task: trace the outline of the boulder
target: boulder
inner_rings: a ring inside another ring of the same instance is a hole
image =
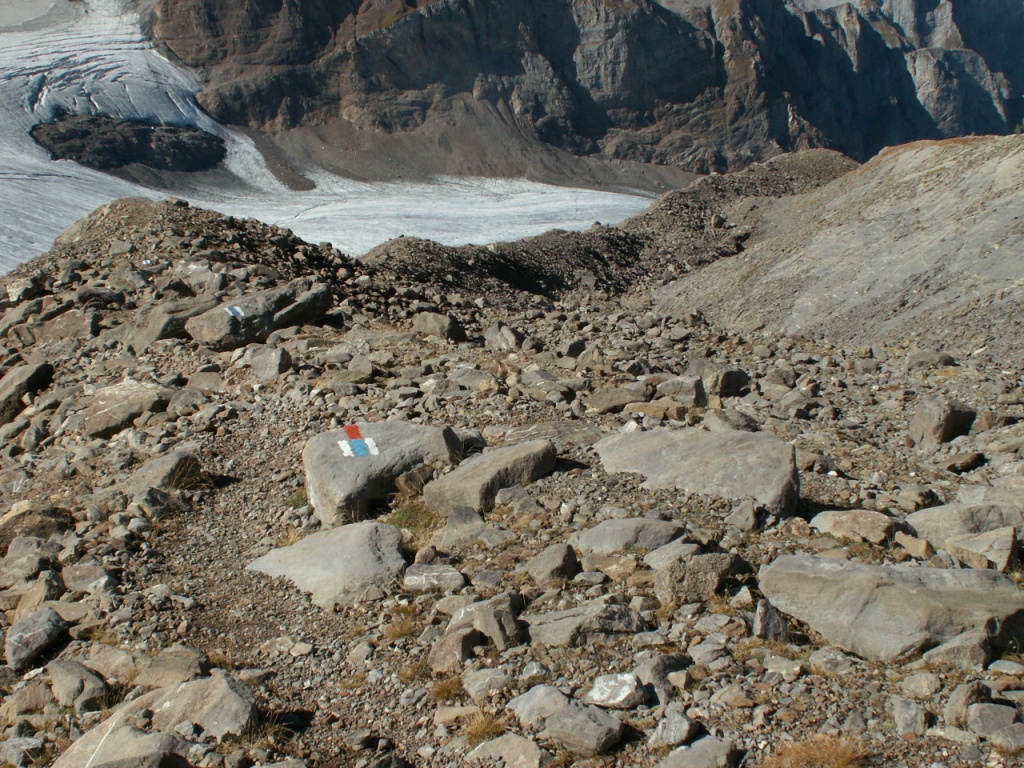
[[[147,488],[155,488],[163,490],[187,489],[193,487],[203,479],[203,472],[198,458],[192,451],[185,449],[175,449],[144,464],[132,474],[125,485],[126,492],[130,493]]]
[[[694,742],[688,746],[680,747],[670,752],[668,756],[656,764],[654,768],[734,768],[739,765],[744,753],[730,740],[725,740],[709,735]]]
[[[928,540],[935,548],[944,548],[946,542],[952,539],[986,533],[999,529],[1011,527],[1020,530],[1024,530],[1024,507],[1007,505],[983,504],[950,504],[921,510],[907,516],[905,522],[914,529],[919,537]]]
[[[413,318],[413,326],[414,330],[427,336],[434,336],[456,342],[461,342],[466,340],[465,332],[457,320],[445,314],[430,312],[420,312]]]
[[[456,506],[466,506],[482,512],[493,508],[495,495],[503,488],[528,484],[544,476],[553,470],[557,460],[557,452],[553,444],[546,440],[538,440],[497,449],[482,454],[461,464],[457,469],[426,485],[423,491],[424,500],[430,509],[447,514]]]
[[[919,404],[909,427],[909,436],[920,449],[933,452],[940,445],[958,436],[965,435],[969,433],[976,414],[975,410],[956,401],[940,396],[924,398]]]
[[[551,544],[528,561],[524,567],[526,571],[541,588],[546,588],[554,582],[564,582],[574,577],[579,570],[580,566],[576,553],[569,544]]]
[[[622,552],[630,548],[639,548],[646,551],[655,550],[683,535],[686,531],[685,526],[673,522],[644,518],[606,519],[591,528],[573,535],[569,542],[586,555],[607,555]]]
[[[991,568],[1003,573],[1007,572],[1017,561],[1018,544],[1015,527],[1004,527],[978,534],[956,537],[947,540],[943,546],[945,550],[970,568],[984,569]]]
[[[414,564],[408,567],[404,575],[404,588],[411,592],[442,592],[460,589],[465,583],[465,578],[457,569],[450,565]]]
[[[185,323],[185,332],[198,343],[218,351],[232,350],[250,343],[265,341],[274,330],[300,324],[317,322],[330,307],[333,301],[330,288],[309,278],[298,278],[283,286],[245,295],[190,318]]]
[[[636,675],[631,673],[618,673],[614,674],[600,675],[594,679],[592,686],[582,699],[585,703],[609,709],[632,709],[646,702],[647,698],[645,687]]]
[[[57,612],[48,607],[44,607],[17,622],[8,629],[5,642],[7,664],[17,671],[23,670],[66,636],[67,625]]]
[[[439,428],[399,422],[359,423],[343,429],[320,434],[308,440],[303,452],[308,497],[322,523],[328,527],[363,518],[374,505],[397,492],[396,479],[402,474],[429,462],[456,463],[461,455],[461,442],[450,428]]]
[[[653,489],[675,489],[718,496],[730,499],[754,498],[771,513],[785,515],[792,513],[799,496],[799,482],[794,447],[769,434],[738,432],[710,433],[697,429],[673,430],[661,428],[645,432],[616,434],[599,441],[595,446],[607,472],[636,472],[647,478],[642,487]]]
[[[892,539],[896,532],[898,521],[880,512],[872,510],[832,510],[819,513],[811,521],[811,526],[842,541],[863,541],[878,545],[883,545]]]
[[[171,391],[158,386],[145,384],[127,378],[121,383],[100,389],[95,394],[85,411],[84,432],[91,437],[109,438],[131,425],[138,417],[147,412],[163,412],[170,401]]]
[[[53,379],[54,367],[49,363],[17,365],[6,373],[0,380],[0,427],[12,421],[26,407],[23,398],[27,395],[33,395],[49,386]]]
[[[574,702],[556,711],[545,720],[545,728],[547,736],[573,752],[584,755],[595,755],[605,752],[620,741],[623,731],[623,723],[617,718],[594,706],[584,706]]]
[[[123,718],[110,718],[97,726],[73,743],[54,763],[54,768],[191,768],[188,760],[189,744],[178,734],[156,732],[148,733],[125,723]]]
[[[993,571],[928,569],[897,566],[876,566],[802,555],[785,555],[760,569],[759,580],[762,593],[779,610],[809,625],[836,646],[864,657],[885,663],[910,658],[973,628],[992,626],[995,647],[1019,646],[1024,639],[1024,593],[1006,577]]]
[[[625,636],[645,631],[650,627],[637,612],[626,606],[600,599],[565,610],[522,615],[520,619],[529,625],[531,639],[534,643],[552,646],[584,646],[590,644],[611,644]]]
[[[571,700],[552,685],[537,685],[509,702],[507,706],[517,717],[523,727],[527,728],[543,720],[569,704]]]
[[[706,601],[721,590],[727,579],[750,569],[739,556],[729,553],[707,553],[671,561],[667,567],[658,570],[655,581],[655,593],[659,601],[666,606]]]
[[[533,741],[517,734],[510,733],[480,744],[466,755],[466,762],[475,762],[484,761],[488,765],[499,763],[507,768],[543,768],[552,762],[552,756]]]
[[[72,660],[58,659],[49,663],[46,668],[51,680],[51,688],[55,699],[61,706],[74,708],[77,713],[100,710],[108,688],[103,680],[96,674],[81,664]]]
[[[353,603],[369,587],[386,588],[393,584],[406,565],[401,546],[402,540],[401,532],[395,527],[375,522],[360,522],[314,533],[288,547],[276,549],[249,564],[246,568],[274,577],[283,576],[291,581],[301,590],[311,593],[313,602],[329,611],[338,603]]]

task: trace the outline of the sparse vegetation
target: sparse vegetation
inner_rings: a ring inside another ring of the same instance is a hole
[[[506,724],[504,720],[493,713],[483,711],[476,714],[465,726],[464,734],[470,746],[474,746],[494,738],[505,732]]]
[[[461,676],[453,676],[436,681],[431,690],[431,695],[436,701],[447,702],[456,699],[462,692],[462,680]]]
[[[860,740],[854,738],[820,735],[805,741],[789,743],[780,747],[761,764],[760,768],[859,768],[866,765],[870,754]]]

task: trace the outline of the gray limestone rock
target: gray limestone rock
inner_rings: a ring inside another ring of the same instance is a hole
[[[328,287],[309,278],[298,278],[283,286],[247,294],[188,319],[185,323],[185,331],[197,342],[218,351],[231,350],[253,342],[263,342],[274,330],[302,323],[314,323],[328,310],[332,302],[332,295]]]
[[[987,703],[991,701],[992,691],[989,686],[980,681],[971,681],[957,686],[950,695],[948,700],[943,710],[943,716],[946,726],[950,727],[963,728],[967,726],[969,708],[973,705],[980,703]]]
[[[520,618],[529,625],[531,641],[550,646],[579,646],[591,643],[608,644],[625,635],[631,635],[648,630],[647,624],[637,612],[626,606],[602,600],[596,600],[570,609],[534,614],[524,614]]]
[[[879,545],[883,545],[894,537],[899,522],[888,515],[872,510],[831,510],[819,513],[811,521],[811,526],[842,541],[863,541]]]
[[[44,607],[24,618],[18,621],[8,629],[5,642],[7,664],[20,672],[66,636],[67,625],[57,612],[48,607]]]
[[[656,764],[654,768],[734,768],[739,765],[744,753],[730,740],[724,740],[710,735],[702,738],[687,746],[680,747],[672,752],[664,759]]]
[[[509,702],[507,706],[517,717],[522,726],[529,727],[545,719],[570,704],[570,699],[556,688],[550,685],[537,685]]]
[[[759,570],[759,585],[766,598],[781,611],[810,625],[835,645],[869,659],[886,662],[912,657],[969,629],[986,627],[991,621],[995,627],[994,645],[1001,647],[1024,640],[1024,593],[1005,577],[992,571],[927,569],[896,566],[874,566],[803,555],[785,555]]]
[[[284,576],[302,590],[311,593],[313,602],[328,611],[336,604],[354,602],[370,586],[385,588],[393,584],[406,565],[401,546],[402,538],[400,531],[392,526],[374,522],[361,522],[311,534],[293,545],[275,550],[249,564],[247,568],[273,577]]]
[[[663,719],[659,723],[648,739],[648,744],[651,748],[674,747],[685,744],[694,738],[700,730],[700,725],[678,709],[668,708]]]
[[[495,495],[503,488],[528,484],[546,475],[553,470],[557,459],[557,452],[553,444],[545,439],[495,449],[463,462],[457,469],[426,485],[423,491],[423,499],[431,509],[447,514],[456,506],[467,506],[479,511],[488,511],[493,507]]]
[[[573,535],[569,542],[586,555],[607,555],[619,553],[631,548],[640,548],[644,550],[656,550],[687,532],[685,526],[673,522],[644,518],[606,519],[593,527]]]
[[[893,696],[890,700],[891,707],[897,733],[901,736],[923,736],[927,731],[929,720],[929,712],[923,704],[898,696]]]
[[[968,434],[976,414],[975,410],[956,401],[940,396],[924,398],[918,406],[909,428],[909,436],[920,449],[930,451],[958,436]]]
[[[103,388],[97,391],[85,411],[84,432],[91,437],[109,438],[131,425],[133,421],[146,412],[160,412],[165,410],[170,400],[171,392],[161,387],[130,380],[126,380],[118,384]]]
[[[655,583],[655,594],[662,605],[681,605],[694,602],[703,602],[719,592],[727,579],[750,568],[736,555],[729,553],[709,553],[673,561],[666,567],[657,572]]]
[[[646,702],[647,698],[645,687],[637,676],[631,673],[619,673],[615,674],[600,675],[594,679],[590,689],[583,695],[582,702],[604,708],[615,709],[632,709]]]
[[[571,751],[584,755],[595,755],[605,752],[619,742],[623,732],[623,723],[617,718],[594,706],[585,707],[573,702],[547,717],[544,723],[547,736]]]
[[[465,758],[467,762],[485,761],[489,765],[496,761],[507,768],[544,768],[553,761],[552,756],[533,741],[517,734],[510,733],[480,744],[469,752]]]
[[[1002,528],[1012,527],[1024,531],[1024,505],[1019,506],[987,503],[977,504],[956,503],[924,509],[908,515],[905,522],[917,532],[919,537],[928,540],[935,548],[943,548],[946,542],[952,539],[986,533]]]
[[[51,687],[55,700],[62,706],[74,708],[76,713],[80,713],[99,710],[102,706],[107,687],[103,680],[96,674],[78,662],[71,660],[59,659],[49,663],[46,668],[51,680]]]
[[[432,312],[421,312],[415,315],[413,322],[413,329],[427,336],[435,336],[457,342],[466,341],[466,334],[459,322],[448,315]]]
[[[307,493],[318,517],[326,527],[341,524],[364,517],[373,505],[397,492],[395,483],[398,476],[424,464],[438,462],[448,464],[458,461],[461,455],[461,442],[451,429],[396,422],[358,423],[346,429],[322,433],[310,439],[303,450],[303,462],[306,474]]]
[[[736,432],[710,433],[697,429],[672,430],[660,428],[646,432],[618,434],[599,441],[595,446],[607,472],[636,472],[646,477],[645,489],[676,489],[719,496],[729,499],[754,498],[771,513],[784,515],[792,512],[799,497],[799,482],[793,447],[770,434]]]
[[[966,725],[969,730],[978,735],[986,738],[1018,721],[1019,717],[1016,707],[992,703],[975,703],[967,707]]]
[[[130,493],[147,488],[156,488],[162,490],[188,489],[201,482],[203,475],[202,467],[195,453],[187,449],[175,449],[145,463],[133,473],[125,485],[126,492]]]
[[[158,732],[149,733],[127,724],[125,719],[113,717],[95,727],[71,745],[54,764],[54,768],[189,768],[188,755],[190,746],[182,737],[176,734]]]
[[[411,592],[442,592],[460,589],[465,583],[465,578],[457,569],[449,565],[412,564],[406,569],[403,582],[405,589]]]
[[[540,587],[545,588],[554,582],[567,581],[576,575],[580,568],[579,561],[575,551],[571,545],[562,543],[550,545],[525,563],[525,569]]]

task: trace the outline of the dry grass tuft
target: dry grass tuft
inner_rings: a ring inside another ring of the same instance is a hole
[[[464,732],[468,744],[472,747],[501,735],[506,729],[506,722],[491,712],[478,712],[466,725]]]
[[[866,765],[870,754],[860,740],[848,737],[826,736],[822,735],[814,737],[806,741],[789,743],[780,747],[766,760],[761,764],[760,768],[860,768]]]
[[[442,702],[447,702],[456,699],[463,691],[461,676],[455,676],[436,681],[432,687],[431,694],[434,700]]]

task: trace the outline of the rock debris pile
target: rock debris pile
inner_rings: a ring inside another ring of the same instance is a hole
[[[485,270],[442,279],[451,261],[402,278],[402,261],[355,263],[330,247],[304,244],[286,231],[165,202],[117,201],[75,226],[45,255],[6,278],[0,305],[0,593],[4,647],[0,755],[9,764],[91,768],[163,765],[221,768],[335,766],[729,766],[766,764],[786,743],[859,743],[873,766],[1015,765],[1024,743],[1024,606],[1017,536],[1024,521],[1024,379],[1017,364],[958,349],[917,349],[890,337],[861,347],[758,330],[739,334],[710,326],[699,312],[658,314],[649,289],[670,266],[680,280],[728,230],[716,217],[670,226],[676,244],[657,243],[655,217],[685,219],[687,200],[676,195],[613,237],[635,242],[627,285],[606,281],[595,263],[593,284],[550,281],[533,292]],[[515,261],[527,282],[539,273]]]

